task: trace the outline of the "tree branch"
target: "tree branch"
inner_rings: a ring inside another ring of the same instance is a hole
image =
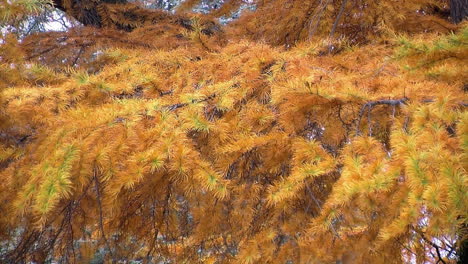
[[[441,255],[440,251],[440,247],[432,241],[426,238],[423,232],[418,229],[414,227],[412,227],[413,230],[418,234],[419,234],[424,241],[436,249],[436,254],[437,252],[438,259],[437,263],[442,262],[443,264],[447,264],[444,260],[442,256]]]
[[[176,104],[175,104],[163,107],[165,109],[169,111],[173,111],[184,107],[189,105],[189,103],[178,103]],[[192,103],[198,103],[207,101],[216,97],[216,94],[213,94],[203,99],[197,100],[192,100]]]
[[[343,0],[342,4],[341,4],[339,12],[336,19],[335,20],[332,28],[330,34],[330,38],[333,38],[333,36],[335,32],[341,17],[342,16],[347,3],[347,0]]]
[[[369,131],[371,135],[372,131],[370,127],[371,116],[371,112],[372,108],[378,105],[388,105],[396,107],[396,106],[400,106],[406,103],[409,99],[405,97],[401,99],[395,99],[381,100],[371,101],[364,104],[361,108],[359,112],[358,119],[356,127],[356,135],[360,135],[360,126],[362,118],[366,109],[368,109],[368,113]]]

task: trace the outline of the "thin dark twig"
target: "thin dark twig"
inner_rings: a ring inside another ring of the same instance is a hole
[[[313,16],[310,20],[309,27],[309,33],[308,38],[311,39],[315,33],[317,29],[319,24],[320,24],[321,20],[322,17],[325,12],[326,8],[331,1],[332,0],[326,0],[326,2],[322,1],[321,2],[318,6],[317,8],[318,10]]]
[[[368,112],[368,128],[369,132],[368,133],[369,136],[372,136],[372,128],[371,113],[372,109],[373,108],[369,107]]]
[[[367,108],[368,108],[368,119],[370,119],[370,113],[373,107],[374,107],[378,105],[382,105],[399,106],[405,104],[409,99],[405,97],[406,98],[399,99],[395,99],[381,100],[371,101],[364,104],[359,112],[356,128],[356,135],[359,135],[361,131],[360,130],[360,126],[363,115]]]
[[[437,252],[438,259],[437,263],[442,262],[443,264],[447,264],[444,260],[441,255],[440,248],[439,246],[432,241],[426,238],[423,232],[418,229],[413,227],[412,229],[418,234],[419,234],[424,241],[436,249],[436,254]]]
[[[342,4],[341,5],[340,9],[332,27],[329,38],[329,42],[330,40],[331,42],[333,37],[340,20],[342,16],[347,3],[347,0],[343,0]],[[333,47],[330,43],[328,52],[331,53],[333,49]]]
[[[315,197],[312,192],[308,184],[306,184],[306,189],[309,194],[309,195],[316,204],[318,208],[322,211],[322,208],[319,202]],[[330,226],[333,233],[337,238],[341,240],[341,238],[331,223]]]
[[[99,226],[101,233],[103,239],[107,248],[112,259],[112,263],[114,263],[115,259],[107,238],[105,234],[103,222],[103,214],[101,198],[100,187],[99,181],[97,177],[96,169],[94,169],[94,177],[95,187],[96,191],[99,214]]]
[[[352,123],[346,123],[341,115],[341,113],[343,109],[343,107],[341,103],[339,106],[338,104],[338,114],[337,114],[339,119],[344,127],[348,130],[350,128],[348,127],[352,125]]]
[[[33,58],[38,57],[47,53],[53,50],[58,48],[57,46],[53,46],[53,47],[48,48],[36,54],[33,54],[27,57],[26,56],[26,60],[29,60]]]
[[[150,248],[147,253],[145,260],[146,261],[148,261],[150,257],[152,257],[153,252],[154,252],[158,235],[163,223],[165,222],[164,220],[166,219],[169,212],[169,201],[172,193],[171,191],[171,187],[172,183],[170,182],[167,189],[166,196],[164,200],[162,216],[162,218],[156,227],[155,221],[156,222],[154,218],[153,224],[154,234],[153,239],[152,239]]]
[[[75,67],[78,61],[78,60],[81,56],[84,51],[85,47],[85,45],[82,45],[80,48],[80,49],[77,55],[74,59],[72,64],[71,67]]]
[[[178,103],[173,105],[165,106],[164,108],[169,111],[173,111],[177,109],[182,108],[189,105],[188,103]],[[203,99],[196,100],[192,100],[192,103],[199,103],[207,101],[216,97],[216,95],[214,94],[211,95]]]

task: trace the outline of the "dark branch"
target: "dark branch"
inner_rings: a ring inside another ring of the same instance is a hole
[[[358,119],[356,127],[356,135],[359,135],[361,131],[360,130],[360,126],[362,118],[366,109],[368,109],[368,121],[369,123],[371,118],[371,111],[375,106],[380,105],[387,105],[397,107],[395,106],[400,106],[406,103],[409,99],[405,97],[401,99],[393,99],[383,100],[371,101],[364,104],[359,112]],[[370,123],[368,124],[370,127]],[[371,134],[371,129],[370,132]]]
[[[94,176],[93,176],[95,184],[97,203],[98,201],[99,219],[99,226],[101,233],[103,239],[108,251],[111,256],[112,262],[112,263],[116,262],[111,248],[107,238],[105,234],[103,222],[103,212],[102,207],[101,196],[99,180],[97,176],[97,172],[95,168],[94,171]]]
[[[436,249],[436,254],[437,252],[438,259],[437,263],[442,262],[443,264],[447,264],[444,260],[442,256],[441,257],[440,247],[432,241],[426,238],[423,232],[418,229],[413,227],[412,229],[418,234],[419,234],[424,241]]]
[[[165,106],[163,109],[170,111],[174,111],[175,110],[186,106],[190,104],[186,103],[176,103],[178,104],[168,105],[170,106]],[[207,101],[212,99],[216,97],[216,95],[214,94],[211,95],[203,99],[197,100],[193,100],[192,103],[198,103]]]

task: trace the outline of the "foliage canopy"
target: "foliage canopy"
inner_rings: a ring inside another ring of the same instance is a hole
[[[201,1],[184,1],[174,13],[148,9],[143,4],[111,0],[56,1],[30,0],[14,1],[0,0],[1,25],[17,28],[34,14],[55,6],[82,24],[62,32],[22,33],[3,29],[0,45],[0,262],[12,263],[57,261],[64,263],[116,262],[173,263],[430,263],[453,263],[460,259],[467,234],[468,191],[468,135],[467,88],[468,28],[466,22],[453,25],[447,17],[448,1],[415,0],[345,1],[222,1],[206,15],[188,12]],[[218,18],[232,14],[247,4],[255,6],[227,25],[220,25]]]

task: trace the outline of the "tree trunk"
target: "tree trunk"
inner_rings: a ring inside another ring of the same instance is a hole
[[[108,4],[125,4],[128,2],[125,0],[104,0],[100,1],[84,0],[53,0],[54,6],[59,9],[63,11],[76,19],[84,25],[89,26],[102,27],[102,16],[98,13],[99,6],[104,6]]]
[[[450,14],[453,22],[455,23],[459,23],[468,16],[468,0],[450,0]]]

